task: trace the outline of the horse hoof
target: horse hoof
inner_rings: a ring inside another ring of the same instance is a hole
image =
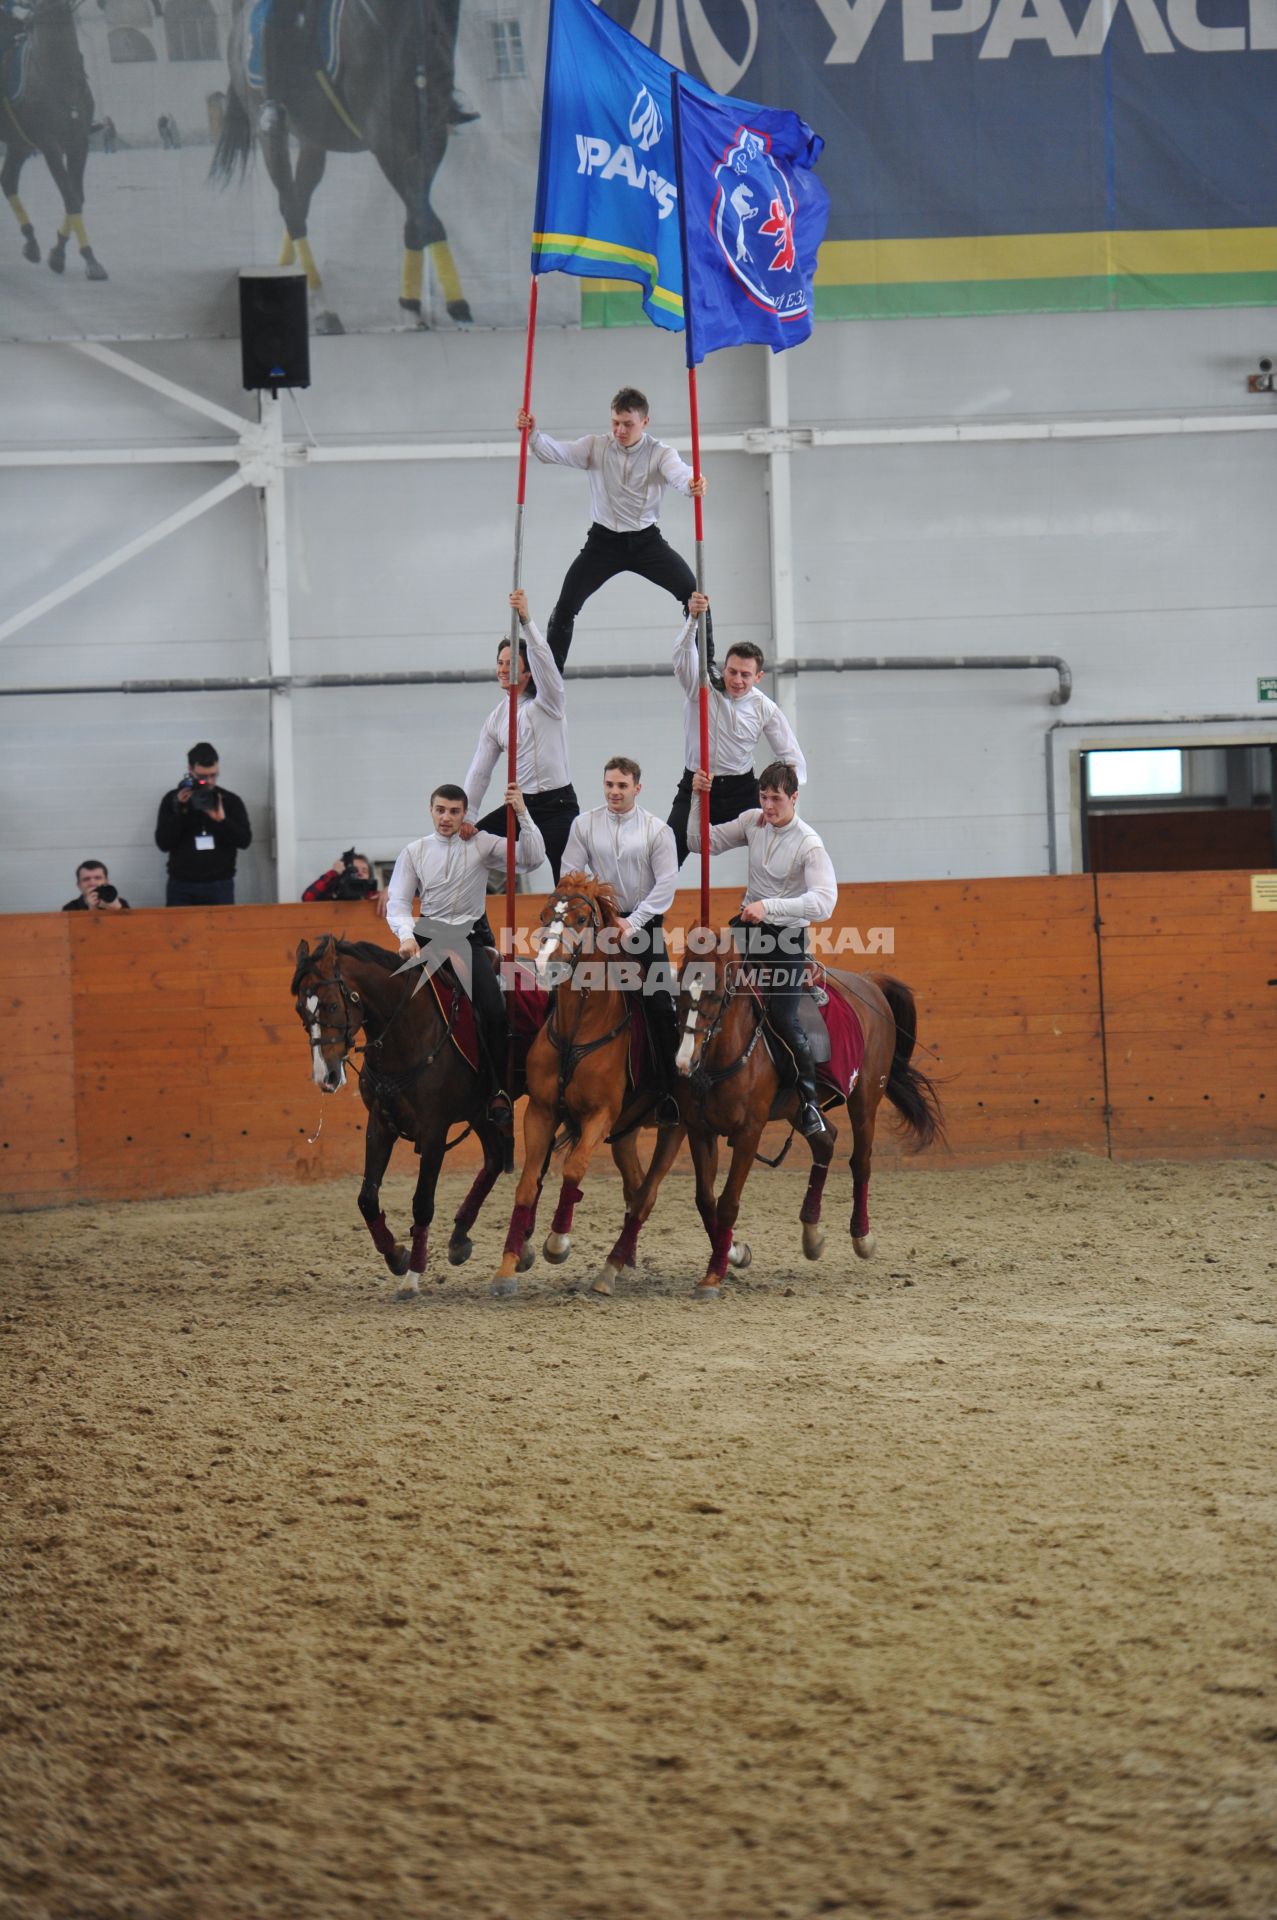
[[[396,1291],[393,1297],[396,1302],[403,1302],[420,1298],[420,1275],[410,1274],[407,1283]]]
[[[526,1272],[535,1264],[536,1256],[536,1251],[530,1242],[525,1242],[517,1263],[516,1271],[520,1273]]]
[[[455,1237],[448,1243],[447,1252],[447,1258],[450,1265],[457,1266],[463,1264],[470,1258],[473,1251],[473,1242],[469,1237],[464,1236]]]
[[[547,1236],[542,1249],[544,1256],[549,1263],[556,1266],[566,1262],[571,1252],[570,1236],[551,1233]]]
[[[392,1255],[386,1257],[386,1263],[391,1274],[398,1278],[402,1278],[408,1271],[410,1260],[410,1252],[408,1248],[403,1246],[398,1246]]]
[[[59,242],[50,252],[47,263],[51,270],[58,274],[62,274],[65,267],[65,247]]]
[[[739,1271],[746,1269],[752,1264],[752,1251],[747,1243],[734,1241],[728,1253],[728,1260],[731,1267]]]
[[[493,1297],[500,1298],[509,1298],[518,1294],[518,1280],[513,1276],[506,1277],[500,1277],[493,1282],[490,1290]]]
[[[473,315],[468,302],[463,299],[447,303],[447,313],[452,320],[460,324],[473,324]]]
[[[803,1226],[803,1251],[806,1258],[813,1261],[820,1258],[826,1241],[826,1235],[823,1228],[810,1223]]]
[[[83,255],[86,277],[91,281],[106,281],[109,277],[105,269],[92,253],[86,250]]]
[[[25,243],[22,251],[24,259],[29,262],[38,264],[41,259],[41,251],[38,243],[34,238],[30,238]]]
[[[594,1279],[590,1285],[588,1291],[592,1295],[604,1297],[610,1297],[613,1293],[613,1273],[605,1266]]]
[[[853,1251],[860,1259],[869,1259],[873,1254],[876,1247],[876,1236],[872,1230],[860,1238],[853,1235],[852,1239]]]
[[[697,1283],[693,1297],[700,1301],[720,1299],[723,1290],[721,1283],[717,1278],[706,1278]]]
[[[330,310],[323,310],[314,317],[313,330],[316,335],[331,336],[344,335],[345,329],[338,315]]]

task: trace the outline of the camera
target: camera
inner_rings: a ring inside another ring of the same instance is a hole
[[[355,870],[356,851],[352,846],[341,854],[342,870],[334,886],[332,897],[338,900],[349,901],[365,899],[377,891],[377,881],[374,877],[365,878]]]
[[[96,889],[96,896],[99,904],[110,904],[119,898],[118,889],[108,881]]]
[[[215,782],[188,772],[179,782],[178,791],[191,793],[190,806],[195,812],[207,813],[213,811],[217,804],[217,787]]]

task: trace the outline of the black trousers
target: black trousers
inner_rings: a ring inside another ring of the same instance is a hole
[[[710,796],[710,825],[728,824],[749,808],[758,804],[759,792],[757,776],[751,772],[738,775],[717,775],[713,778]],[[674,834],[679,865],[686,859],[688,851],[687,830],[693,804],[697,799],[692,786],[693,770],[685,769],[675,796],[667,822]]]
[[[557,789],[524,795],[529,814],[542,833],[555,884],[559,881],[563,854],[573,822],[581,810],[572,784]],[[504,837],[506,830],[506,809],[504,804],[477,822],[480,830]],[[516,838],[519,819],[516,815]]]
[[[690,596],[697,588],[692,567],[666,542],[657,524],[635,532],[615,532],[593,522],[583,547],[569,568],[548,624],[547,641],[561,670],[565,664],[573,636],[575,619],[589,597],[620,572],[633,572],[673,594],[686,612]],[[708,661],[712,664],[714,658],[711,616],[706,616]]]
[[[814,1069],[808,1040],[799,1018],[798,1007],[807,972],[808,954],[805,928],[764,922],[756,926],[733,923],[733,935],[745,958],[754,963],[755,979],[766,1000],[768,1019],[793,1052],[800,1082],[814,1082]]]
[[[486,919],[482,919],[464,936],[471,950],[471,997],[484,1049],[497,1084],[501,1085],[505,1072],[509,1032],[504,996],[496,971],[484,948],[491,950],[492,940],[485,937]],[[427,949],[432,943],[418,934],[419,944]]]

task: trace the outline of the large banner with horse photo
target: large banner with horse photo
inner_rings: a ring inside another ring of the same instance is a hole
[[[234,335],[238,269],[296,262],[307,268],[317,330],[524,323],[550,0],[0,0],[0,177],[12,219],[0,226],[0,335],[23,339]],[[602,10],[650,48],[716,90],[795,109],[826,139],[819,172],[833,203],[816,291],[819,317],[1277,302],[1277,0],[601,0]],[[640,192],[675,175],[662,159],[672,132],[643,113],[638,80],[629,142],[571,129],[578,166]],[[541,286],[541,323],[618,324],[639,318],[634,289],[549,275]]]

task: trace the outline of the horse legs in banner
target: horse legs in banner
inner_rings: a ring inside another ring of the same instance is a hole
[[[624,1267],[635,1266],[638,1235],[654,1208],[658,1191],[681,1146],[686,1131],[681,1127],[669,1127],[658,1130],[656,1146],[647,1174],[643,1178],[636,1135],[630,1134],[614,1144],[613,1155],[622,1176],[626,1209],[621,1232],[590,1288],[591,1293],[610,1296],[615,1281]]]
[[[79,143],[64,155],[50,146],[41,149],[65,208],[64,217],[48,259],[49,268],[59,274],[64,271],[68,238],[75,236],[85,268],[86,277],[95,281],[104,281],[109,277],[92,250],[82,216],[83,202],[83,183],[87,145],[86,129],[82,152]]]
[[[560,1264],[567,1259],[571,1247],[570,1232],[575,1206],[583,1198],[581,1185],[595,1150],[610,1129],[616,1116],[605,1109],[597,1109],[588,1115],[582,1123],[580,1134],[566,1155],[558,1204],[543,1251],[551,1264]]]
[[[535,1257],[530,1245],[541,1191],[553,1146],[555,1113],[529,1097],[524,1118],[524,1162],[517,1188],[504,1250],[491,1290],[496,1297],[510,1297],[518,1293],[517,1273],[528,1270]]]
[[[27,211],[17,192],[18,183],[23,166],[31,150],[14,139],[6,146],[3,166],[0,170],[0,187],[18,223],[23,239],[23,258],[32,263],[39,263],[41,256],[40,247]]]
[[[429,1230],[435,1210],[435,1193],[446,1149],[446,1123],[439,1123],[437,1131],[424,1137],[420,1144],[420,1167],[413,1203],[413,1235],[408,1267],[403,1286],[396,1295],[397,1299],[411,1298],[418,1293],[427,1267]]]
[[[727,1178],[715,1205],[712,1191],[713,1163],[701,1142],[698,1155],[698,1136],[693,1132],[690,1137],[697,1176],[697,1205],[711,1238],[711,1252],[706,1272],[696,1288],[698,1297],[713,1297],[719,1293],[728,1265],[741,1269],[749,1265],[752,1257],[746,1243],[733,1244],[733,1230],[739,1211],[740,1197],[754,1161],[762,1130],[762,1121],[743,1126],[735,1135],[732,1144],[732,1157]]]
[[[380,1201],[380,1187],[397,1137],[375,1109],[369,1112],[366,1134],[364,1179],[358,1197],[358,1207],[376,1247],[393,1276],[401,1277],[408,1271],[409,1250],[398,1242],[387,1225]]]
[[[503,1162],[503,1138],[490,1125],[479,1123],[475,1129],[483,1148],[485,1162],[454,1217],[453,1231],[448,1244],[447,1255],[450,1265],[459,1265],[468,1260],[474,1248],[469,1233],[485,1200],[501,1174]]]
[[[848,1102],[854,1136],[853,1150],[850,1161],[853,1183],[853,1205],[850,1226],[853,1250],[859,1258],[868,1259],[876,1248],[876,1237],[869,1224],[868,1197],[874,1133],[875,1115],[864,1092],[865,1082],[863,1076]]]
[[[802,1243],[805,1257],[810,1260],[819,1259],[827,1237],[820,1223],[823,1192],[837,1139],[836,1129],[827,1121],[825,1132],[810,1139],[812,1166],[799,1217],[803,1227]]]
[[[429,201],[432,181],[447,144],[446,111],[436,110],[428,101],[425,117],[428,125],[441,129],[442,134],[427,132],[416,150],[407,150],[378,141],[371,146],[380,167],[406,209],[403,233],[404,258],[399,306],[413,315],[420,326],[427,326],[422,304],[425,256],[428,251],[450,318],[461,324],[471,324],[474,316],[464,295],[444,226]]]
[[[285,237],[280,254],[280,265],[300,264],[305,270],[314,333],[321,335],[338,335],[345,332],[339,315],[326,305],[323,283],[308,240],[308,217],[311,200],[325,172],[327,153],[322,147],[300,142],[294,169],[286,120],[260,137],[261,150],[285,221]]]

